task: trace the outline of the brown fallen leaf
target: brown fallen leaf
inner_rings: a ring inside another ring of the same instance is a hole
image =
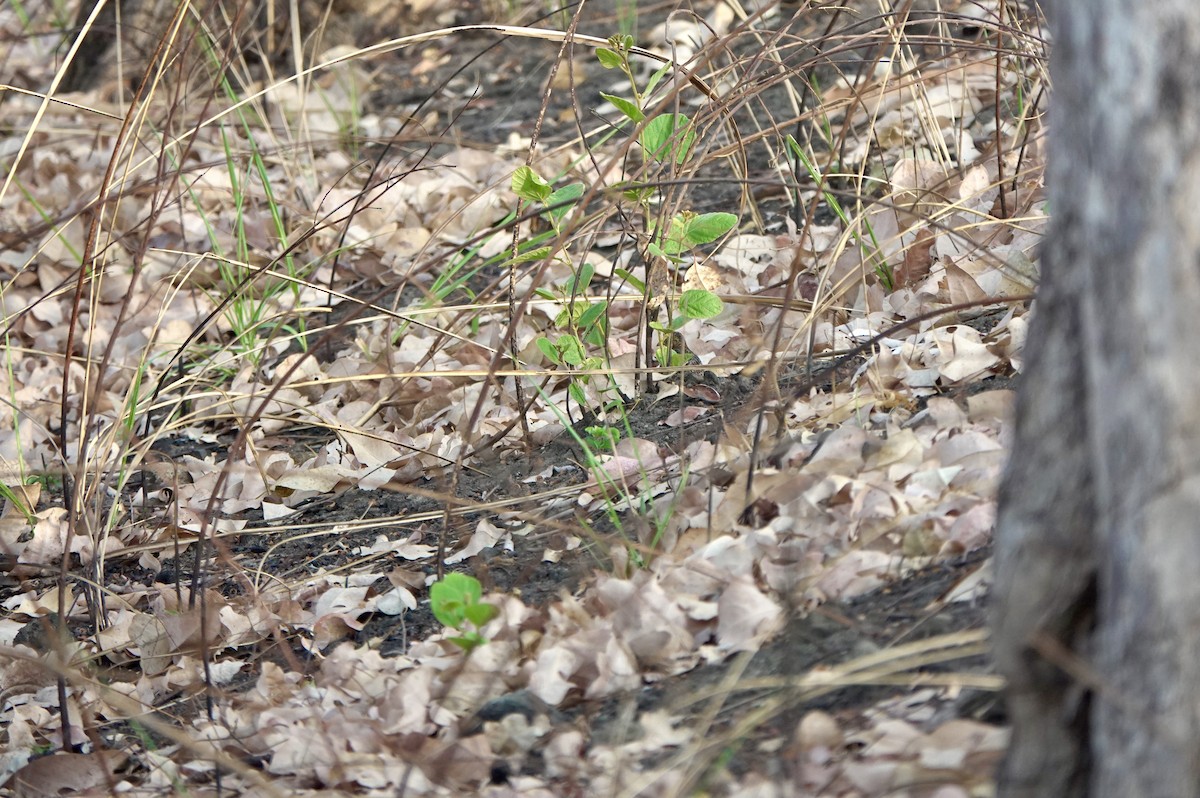
[[[3,787],[10,790],[19,798],[55,798],[66,793],[79,793],[108,784],[112,778],[112,772],[123,764],[128,757],[118,751],[91,754],[65,753],[42,757],[31,761],[13,774]]]

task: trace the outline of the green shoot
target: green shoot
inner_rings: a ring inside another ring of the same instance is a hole
[[[460,636],[448,638],[451,642],[468,652],[488,641],[477,631],[498,615],[499,608],[482,601],[482,586],[476,578],[459,573],[449,573],[441,580],[433,584],[430,589],[431,609],[437,620],[445,626],[460,631]]]

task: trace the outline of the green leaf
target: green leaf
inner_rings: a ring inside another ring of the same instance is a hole
[[[658,243],[650,242],[648,246],[648,252],[654,256],[673,260],[672,256],[667,253]]]
[[[453,572],[448,574],[431,588],[431,598],[436,598],[435,590],[442,595],[455,598],[465,603],[476,603],[482,598],[482,585],[476,578],[462,573]]]
[[[636,123],[644,119],[644,114],[636,103],[625,98],[603,92],[599,92],[601,96],[608,101],[629,119]]]
[[[666,233],[658,243],[664,256],[669,258],[690,249],[687,237],[687,218],[681,213],[671,219]]]
[[[687,243],[693,246],[712,242],[729,231],[738,224],[738,218],[734,213],[714,212],[712,213],[704,213],[687,220],[683,230]]]
[[[459,573],[450,573],[430,587],[431,608],[437,620],[445,626],[464,631],[467,620],[477,627],[482,626],[498,612],[497,608],[481,602],[482,586],[476,578]],[[463,638],[450,638],[468,650],[486,641],[477,632],[467,632]]]
[[[581,294],[586,291],[594,275],[594,266],[586,261],[579,269],[575,276],[564,285],[564,290],[567,295],[574,296]]]
[[[462,626],[464,621],[464,609],[460,603],[452,601],[432,602],[431,607],[436,619],[444,626],[454,628],[458,628]]]
[[[609,187],[620,191],[622,197],[631,201],[645,205],[653,195],[656,190],[654,186],[638,185],[630,181],[618,181]]]
[[[509,263],[522,263],[542,260],[549,256],[551,252],[551,247],[543,247],[520,253]],[[551,296],[547,298],[554,298]]]
[[[581,313],[577,322],[580,328],[585,329],[589,329],[599,321],[605,317],[607,309],[607,302],[596,302],[591,304]]]
[[[621,434],[619,430],[604,426],[589,426],[584,428],[587,435],[586,440],[591,448],[601,451],[612,451],[620,439]]]
[[[679,309],[682,314],[693,319],[706,319],[714,317],[721,313],[723,309],[723,301],[716,295],[706,290],[697,289],[683,291],[679,301]]]
[[[676,164],[682,165],[688,158],[696,136],[688,117],[683,114],[664,114],[655,117],[647,123],[639,139],[641,145],[653,159],[662,162],[673,154]]]
[[[467,652],[488,641],[477,631],[464,629],[468,621],[477,628],[482,627],[500,612],[495,606],[481,602],[478,595],[481,591],[478,581],[460,574],[449,574],[447,578],[431,587],[431,604],[436,618],[444,625],[464,632],[461,636],[447,638]],[[461,576],[464,580],[454,580],[453,584],[445,584],[453,576]],[[461,588],[465,588],[461,594],[455,593]]]
[[[561,361],[569,365],[578,367],[583,364],[586,354],[582,343],[575,335],[563,335],[558,338],[556,345],[561,357]]]
[[[665,61],[662,65],[649,79],[642,93],[645,97],[651,94],[665,75],[676,65],[670,61]]]
[[[596,51],[597,58],[602,67],[606,69],[611,69],[620,68],[624,62],[623,56],[607,48],[598,48]]]
[[[581,407],[587,407],[587,400],[582,385],[576,380],[572,380],[568,386],[568,395]]]
[[[548,360],[556,365],[562,365],[562,361],[554,344],[545,337],[539,337],[536,341],[536,345],[542,353]]]
[[[648,203],[656,189],[649,187],[642,187],[644,188],[628,189],[622,192],[623,197],[631,201],[644,205]]]
[[[491,604],[479,602],[466,607],[465,612],[466,618],[477,628],[481,628],[494,618],[499,614],[498,608]]]
[[[579,199],[584,194],[584,185],[580,181],[563,187],[554,191],[545,199],[544,204],[548,206],[547,214],[553,219],[559,219],[572,209],[575,200]]]
[[[606,331],[606,325],[603,321],[585,330],[583,337],[584,342],[594,347],[601,347],[605,345]]]
[[[528,201],[542,202],[550,195],[552,190],[550,184],[537,174],[533,169],[526,165],[522,165],[515,170],[511,183],[511,188],[519,197]]]
[[[615,34],[608,39],[608,43],[616,50],[623,53],[627,53],[634,47],[634,39],[632,35],[627,33],[623,34]]]
[[[624,280],[638,292],[645,292],[645,283],[627,270],[622,268],[617,268],[613,271],[616,275]]]
[[[685,365],[690,358],[689,354],[676,352],[665,344],[660,344],[655,351],[656,359],[661,367],[673,367]]]
[[[452,643],[469,652],[487,642],[481,635],[475,632],[469,632],[462,636],[446,638]]]

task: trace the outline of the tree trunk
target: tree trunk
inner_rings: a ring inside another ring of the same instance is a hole
[[[1028,343],[1011,463],[1004,482],[996,541],[995,642],[998,667],[1008,678],[1013,740],[1001,777],[1002,797],[1200,796],[1200,356],[1200,5],[1193,0],[1057,0],[1051,10],[1053,99],[1049,132],[1051,229],[1044,252],[1043,282]]]

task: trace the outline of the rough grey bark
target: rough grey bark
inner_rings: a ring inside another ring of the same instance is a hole
[[[1045,250],[1043,282],[1029,339],[1011,464],[1004,483],[996,541],[995,642],[998,667],[1007,676],[1014,737],[1001,777],[1001,795],[1010,798],[1200,796],[1200,87],[1200,5],[1193,0],[1056,0],[1051,10],[1053,99],[1050,128],[1050,194],[1053,219]]]

